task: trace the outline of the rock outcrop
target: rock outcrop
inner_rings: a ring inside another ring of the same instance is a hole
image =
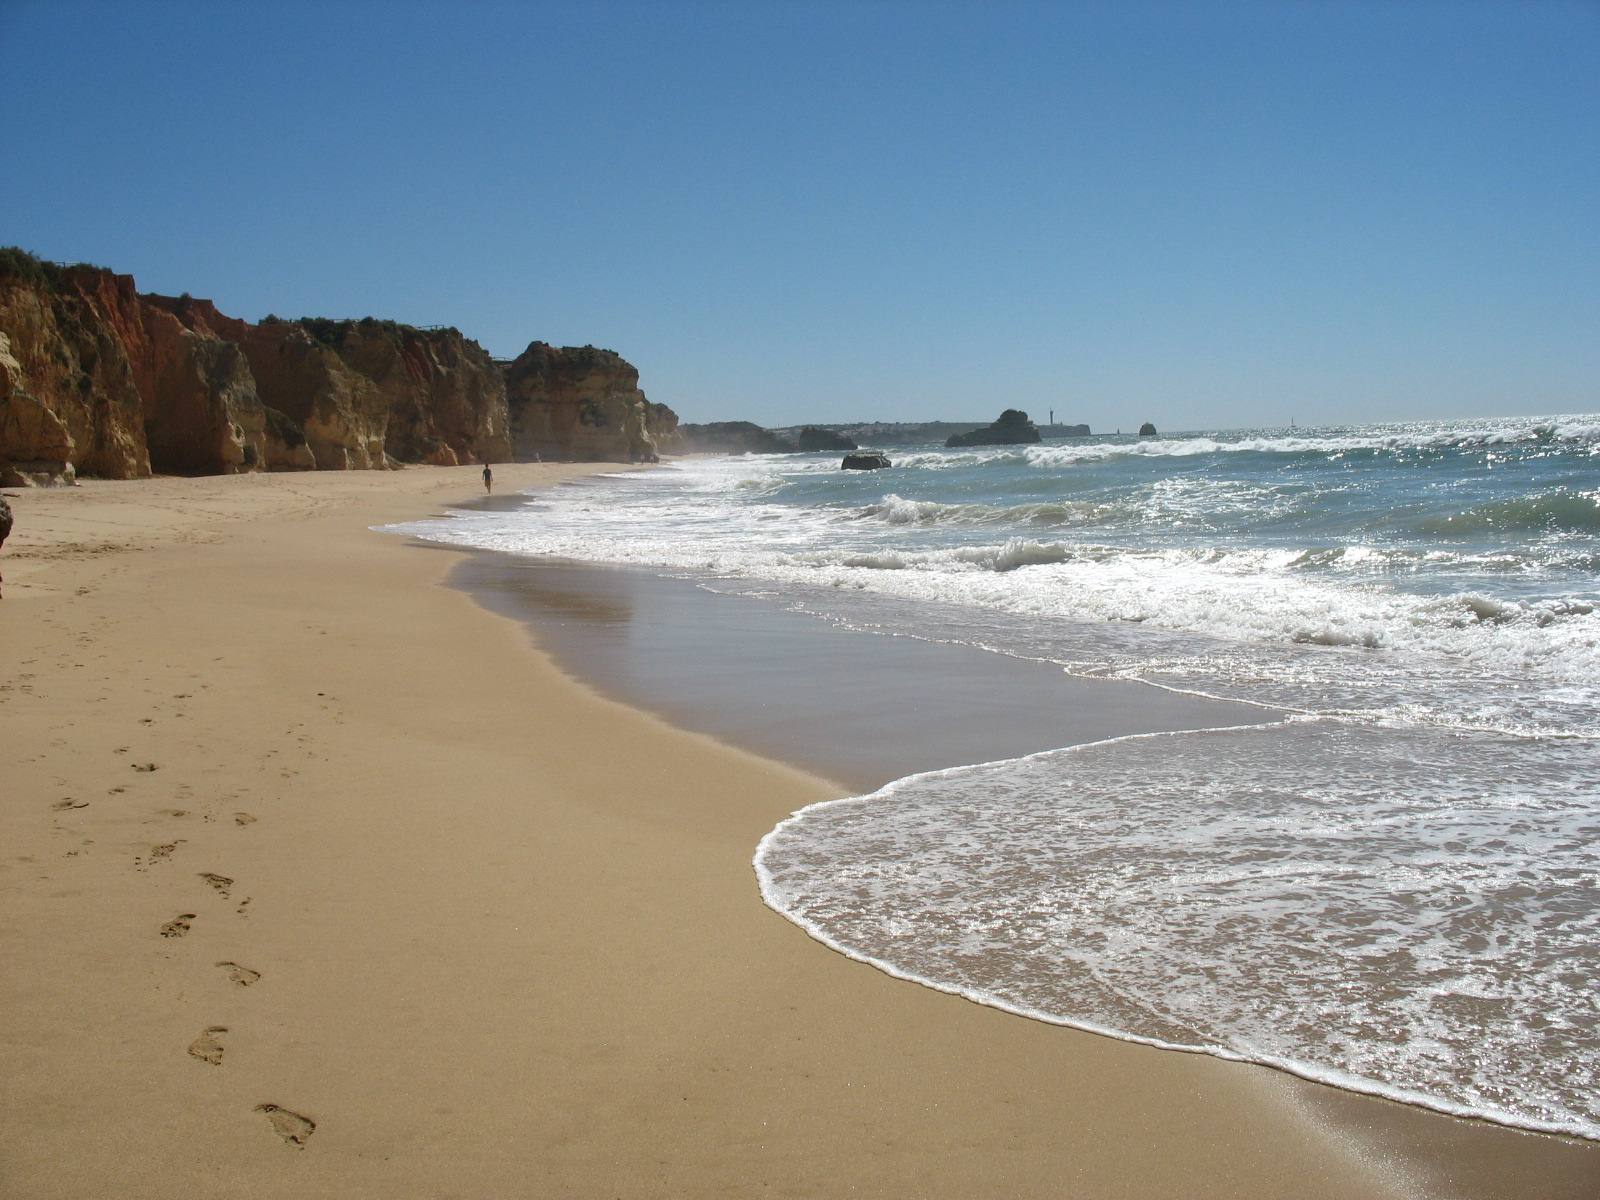
[[[1148,436],[1152,437],[1157,436],[1157,430],[1153,423],[1147,422],[1142,424],[1139,430],[1139,436],[1143,437]]]
[[[966,432],[952,435],[946,441],[946,447],[1038,443],[1042,438],[1037,428],[1023,410],[1006,409],[993,424]]]
[[[658,452],[662,454],[680,454],[684,452],[684,440],[680,431],[679,417],[668,405],[647,401],[646,418],[646,428],[655,441]]]
[[[413,462],[447,465],[537,457],[591,461],[647,461],[682,448],[675,414],[639,391],[637,370],[613,352],[532,344],[515,362],[503,366],[454,328],[420,329],[383,320],[265,319],[257,324],[225,316],[207,299],[138,294],[131,277],[92,266],[63,267],[11,248],[0,250],[0,482],[11,486],[70,482],[78,472],[110,478],[293,469],[378,469]]]
[[[664,428],[669,410],[649,403],[638,385],[638,371],[613,351],[590,346],[557,348],[536,340],[505,369],[513,457],[589,461],[649,462],[657,459],[660,451],[651,427]],[[676,430],[676,415],[671,416],[671,429]]]
[[[686,452],[734,454],[755,453],[795,453],[796,444],[767,429],[746,421],[731,421],[700,424],[687,424],[678,426]]]
[[[886,455],[880,452],[859,453],[847,454],[842,461],[840,469],[849,470],[874,470],[888,468],[893,465]]]
[[[859,448],[857,443],[852,439],[835,431],[813,426],[806,426],[801,429],[796,438],[797,448],[803,452],[822,452],[853,451]]]

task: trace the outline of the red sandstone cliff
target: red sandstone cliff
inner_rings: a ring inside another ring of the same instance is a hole
[[[0,482],[63,482],[80,470],[112,478],[130,478],[149,474],[150,468],[143,428],[143,405],[125,344],[109,312],[135,302],[131,280],[104,272],[57,268],[29,260],[0,277]]]
[[[374,468],[397,462],[429,462],[445,466],[510,458],[504,379],[487,352],[455,330],[421,330],[369,318],[363,321],[235,322],[229,331],[250,361],[262,400],[301,426],[319,469]]]
[[[445,465],[536,456],[587,461],[639,461],[676,447],[676,414],[643,398],[635,369],[609,350],[559,349],[535,342],[506,372],[475,342],[453,329],[421,330],[387,321],[268,320],[255,324],[225,316],[208,300],[137,294],[132,278],[94,267],[60,267],[14,250],[0,250],[0,476],[7,482],[64,482],[78,472],[125,479],[152,473],[205,474],[271,469],[370,469],[421,461]]]

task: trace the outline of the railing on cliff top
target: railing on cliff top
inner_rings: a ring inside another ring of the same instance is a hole
[[[369,317],[357,318],[335,318],[317,317],[317,318],[283,319],[284,324],[294,324],[301,320],[310,320],[332,324],[344,324],[359,325],[365,322],[381,322],[382,319]],[[431,325],[409,325],[404,322],[394,322],[392,323],[423,332],[445,331],[455,329],[452,325],[439,324]]]

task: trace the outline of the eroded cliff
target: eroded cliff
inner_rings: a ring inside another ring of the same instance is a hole
[[[66,482],[79,472],[109,477],[298,469],[378,469],[416,462],[450,465],[537,457],[586,461],[645,461],[678,448],[676,414],[644,398],[636,369],[613,352],[533,343],[516,361],[503,365],[454,328],[420,329],[383,320],[265,319],[258,324],[225,316],[208,300],[137,293],[132,277],[91,266],[64,267],[13,249],[0,251],[0,477],[10,484]]]
[[[148,475],[150,467],[143,427],[143,404],[124,343],[104,304],[109,297],[114,307],[132,298],[132,283],[95,270],[42,264],[26,256],[0,256],[0,483],[68,482],[80,470],[116,479]]]
[[[651,404],[638,386],[638,371],[613,351],[588,346],[562,348],[535,341],[505,369],[514,457],[629,462],[654,461],[663,448],[674,449],[678,419],[666,406]],[[657,441],[658,432],[672,444],[663,447]]]

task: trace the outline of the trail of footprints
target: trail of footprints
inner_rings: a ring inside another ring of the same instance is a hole
[[[289,1146],[303,1150],[316,1127],[315,1120],[273,1103],[260,1103],[251,1110],[264,1116],[273,1132]],[[222,1067],[226,1050],[221,1037],[229,1033],[228,1026],[212,1025],[203,1029],[186,1047],[187,1055],[210,1066]],[[176,837],[170,841],[152,844],[146,854],[134,858],[135,871],[144,872],[161,864],[169,863],[188,839]],[[262,979],[260,971],[230,960],[221,960],[214,964],[228,984],[243,988],[252,986]],[[158,927],[159,936],[166,939],[181,939],[191,931],[199,916],[192,912],[178,913]],[[197,872],[195,877],[224,900],[233,900],[234,879],[215,872]],[[51,804],[52,811],[62,814],[89,807],[89,802],[68,796]],[[249,812],[239,811],[232,813],[233,824],[242,828],[257,823],[257,818]],[[191,816],[190,810],[179,808],[159,809],[159,816],[173,820]],[[129,764],[136,773],[147,774],[160,770],[159,763],[148,761]],[[252,898],[246,896],[235,905],[236,914],[244,916]],[[108,795],[115,796],[128,790],[125,785],[108,788]],[[129,753],[129,747],[117,747],[116,754]],[[179,700],[190,699],[189,693],[173,697]],[[153,725],[153,718],[145,718],[140,724]],[[214,820],[210,814],[202,814],[204,822]],[[189,793],[186,786],[181,789],[180,799]]]

